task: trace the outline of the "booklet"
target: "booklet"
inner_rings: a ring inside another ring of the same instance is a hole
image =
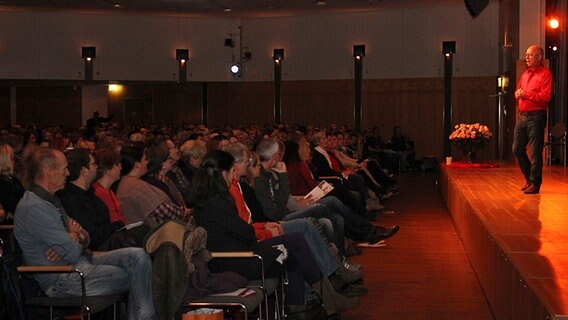
[[[234,291],[226,293],[214,294],[212,295],[217,296],[232,296],[247,297],[253,295],[257,294],[256,293],[255,291],[249,288],[241,288]]]
[[[143,221],[137,221],[139,222],[132,223],[125,226],[118,230],[119,231],[125,230],[129,230],[139,226],[143,225]]]
[[[305,196],[304,195],[304,199],[310,198],[311,196],[312,201],[316,201],[320,199],[324,196],[331,192],[334,188],[331,184],[327,183],[324,179],[318,185]]]

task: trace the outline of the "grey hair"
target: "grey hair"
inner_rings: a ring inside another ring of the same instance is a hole
[[[277,141],[273,139],[265,139],[260,142],[257,147],[256,150],[257,153],[261,162],[267,161],[280,151],[279,145]]]
[[[246,154],[248,151],[248,147],[242,143],[240,142],[234,142],[226,145],[222,146],[221,150],[225,151],[232,155],[235,159],[236,163],[243,160],[243,154]]]

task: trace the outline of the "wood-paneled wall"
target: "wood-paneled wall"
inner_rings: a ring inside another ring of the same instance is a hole
[[[34,124],[40,127],[61,125],[78,127],[81,123],[81,109],[82,103],[81,90],[81,86],[62,86],[34,87],[17,87],[16,92],[16,106],[17,122],[22,125],[29,125]]]
[[[108,114],[120,123],[154,122],[160,124],[201,123],[202,102],[207,101],[208,111],[208,126],[213,127],[227,124],[240,125],[252,123],[264,124],[274,122],[274,82],[252,82],[208,83],[206,98],[203,93],[203,83],[189,82],[184,84],[170,83],[140,83],[123,85],[123,92],[117,94],[109,93],[109,103]],[[394,125],[400,125],[406,135],[415,142],[417,157],[431,156],[442,157],[444,139],[442,119],[443,105],[443,78],[416,78],[412,79],[365,79],[362,88],[363,128],[378,126],[382,129],[382,137],[389,141]],[[354,91],[353,80],[321,80],[317,81],[287,81],[282,83],[282,119],[285,124],[311,124],[326,126],[332,123],[353,125]],[[51,87],[17,88],[17,117],[20,124],[35,123],[39,125],[67,124],[76,126],[80,125],[81,113],[80,104],[81,98],[80,89],[69,87]],[[454,78],[452,85],[453,124],[482,122],[496,132],[496,99],[489,96],[495,91],[495,77],[474,77],[470,78]],[[496,159],[495,138],[477,156],[481,159]],[[453,151],[455,157],[461,157],[457,150]]]
[[[11,120],[10,99],[10,88],[8,87],[0,87],[0,127],[4,127],[10,125]]]

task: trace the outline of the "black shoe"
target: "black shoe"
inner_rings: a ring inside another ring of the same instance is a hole
[[[335,274],[333,274],[329,276],[329,280],[332,286],[336,292],[341,292],[341,291],[349,286],[349,284],[343,280],[340,276],[334,273]]]
[[[534,185],[536,184],[531,184],[529,187],[524,190],[524,193],[527,194],[538,194],[539,192],[540,186]]]
[[[369,244],[374,244],[382,240],[385,240],[393,236],[398,232],[400,228],[397,224],[387,229],[381,227],[377,227],[373,233],[369,238],[368,240]]]
[[[359,297],[367,294],[368,293],[368,289],[366,287],[362,286],[353,285],[349,285],[339,293],[342,293],[340,294],[349,297]]]
[[[532,184],[530,182],[526,182],[525,184],[521,189],[521,191],[525,191],[526,190],[530,187],[531,187]]]

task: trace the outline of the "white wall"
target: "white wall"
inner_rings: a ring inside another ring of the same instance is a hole
[[[443,60],[441,54],[442,40],[456,40],[457,52],[454,58],[454,77],[497,75],[498,43],[498,3],[493,1],[476,19],[471,18],[462,2],[453,6],[427,7],[360,13],[321,15],[279,18],[238,20],[224,19],[202,19],[166,16],[64,13],[60,12],[0,12],[0,79],[82,79],[84,70],[81,46],[97,46],[97,57],[94,61],[94,80],[152,80],[171,81],[177,79],[176,48],[187,48],[191,51],[188,72],[188,81],[233,81],[228,69],[231,58],[231,49],[223,45],[224,38],[230,33],[238,34],[238,25],[243,25],[243,44],[251,49],[254,59],[245,65],[245,81],[272,81],[273,64],[271,57],[273,48],[285,48],[283,80],[340,79],[352,78],[353,63],[352,50],[354,44],[366,44],[367,54],[364,61],[364,78],[405,78],[442,76]]]

